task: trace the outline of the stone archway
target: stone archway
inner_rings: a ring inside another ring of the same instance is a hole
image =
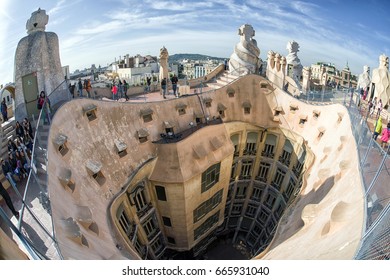
[[[14,116],[15,102],[15,84],[13,83],[9,83],[0,89],[0,102],[2,102],[3,98],[6,98],[6,103],[8,107],[8,118],[10,118]],[[10,96],[10,98],[7,98],[7,96]]]

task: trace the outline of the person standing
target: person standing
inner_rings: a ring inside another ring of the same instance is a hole
[[[86,82],[86,89],[88,98],[91,98],[91,93],[90,95],[91,88],[92,88],[90,79],[87,79]]]
[[[380,140],[381,138],[381,145],[384,150],[385,150],[386,146],[386,144],[387,144],[390,137],[390,120],[387,124],[387,126],[384,130],[383,128],[382,134]]]
[[[73,86],[70,82],[69,86],[69,90],[71,94],[72,98],[74,98],[74,93],[75,87],[74,83]]]
[[[3,119],[3,123],[4,122],[8,121],[8,110],[5,99],[4,97],[1,104],[1,111]]]
[[[50,123],[50,118],[51,106],[49,98],[46,95],[44,91],[41,91],[40,95],[38,99],[38,105],[37,105],[39,110],[43,109],[43,114],[44,124],[46,120],[49,125]]]
[[[7,191],[4,187],[0,181],[0,194],[4,199],[8,207],[16,218],[19,219],[19,212],[17,211],[16,210],[9,195]]]
[[[114,83],[111,90],[113,95],[113,100],[117,100],[118,89],[115,83]]]
[[[129,87],[128,82],[127,84],[126,80],[123,80],[123,90],[124,96],[126,99],[127,102],[129,99],[128,94],[127,96],[127,91]]]
[[[163,79],[161,82],[161,87],[164,100],[165,98],[166,100],[166,96],[165,96],[166,94],[167,80],[168,79],[164,78]]]
[[[151,90],[151,77],[147,77],[146,79],[147,83],[147,91],[150,92]]]
[[[7,159],[5,160],[1,158],[1,162],[2,170],[4,175],[7,179],[11,185],[16,185],[16,184],[13,177],[13,173],[14,173],[12,169],[11,165]]]
[[[177,92],[176,94],[177,88],[178,79],[175,73],[172,77],[171,80],[172,85],[173,93],[176,97],[178,97]]]
[[[382,131],[382,119],[383,118],[379,117],[376,122],[374,126],[374,130],[373,139],[376,140],[377,140],[378,135],[380,135]]]
[[[381,111],[383,106],[382,101],[383,100],[379,99],[377,107],[377,117],[380,117]]]
[[[82,78],[79,78],[77,86],[78,88],[79,97],[83,97],[83,85],[81,79]]]

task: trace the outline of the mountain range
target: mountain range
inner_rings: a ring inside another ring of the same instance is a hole
[[[169,63],[182,61],[183,60],[185,59],[190,60],[200,60],[198,61],[210,59],[215,60],[222,60],[222,61],[227,58],[210,56],[206,55],[198,54],[173,54],[175,55],[170,55],[168,59]]]

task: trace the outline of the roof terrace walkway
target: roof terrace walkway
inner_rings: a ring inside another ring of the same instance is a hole
[[[385,152],[376,141],[373,141],[371,132],[373,119],[368,117],[364,110],[364,106],[358,107],[357,104],[362,104],[357,96],[344,91],[333,91],[327,95],[329,100],[324,100],[324,94],[315,94],[301,97],[301,101],[323,105],[334,103],[344,103],[349,110],[354,135],[358,145],[358,150],[362,175],[366,190],[366,226],[360,248],[354,259],[390,259],[390,189],[382,186],[387,186],[390,179],[390,168],[389,147]],[[0,216],[0,226],[6,234],[14,240],[29,259],[63,259],[56,245],[61,240],[56,240],[50,214],[50,202],[47,195],[46,176],[46,149],[50,126],[39,117],[35,122],[37,124],[34,141],[34,149],[32,157],[32,167],[28,179],[20,182],[10,191],[11,197],[17,209],[21,209],[21,214],[18,221],[7,208],[1,201]],[[167,94],[165,100],[159,91],[154,91],[131,96],[129,100],[121,99],[117,101],[109,100],[113,102],[157,102],[177,98],[172,94]],[[154,143],[168,143],[177,141],[206,124],[201,124],[198,128],[192,127],[187,131],[182,131],[180,137],[172,135],[166,135]],[[230,81],[223,83],[216,82],[212,85],[203,85],[197,88],[195,94],[214,90],[219,87],[226,86]],[[210,120],[209,124],[222,123],[220,119]]]

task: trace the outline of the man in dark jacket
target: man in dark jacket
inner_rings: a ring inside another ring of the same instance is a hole
[[[7,191],[3,186],[1,182],[0,183],[0,194],[4,199],[8,207],[16,218],[19,219],[19,212],[17,211],[16,210],[9,195]]]

